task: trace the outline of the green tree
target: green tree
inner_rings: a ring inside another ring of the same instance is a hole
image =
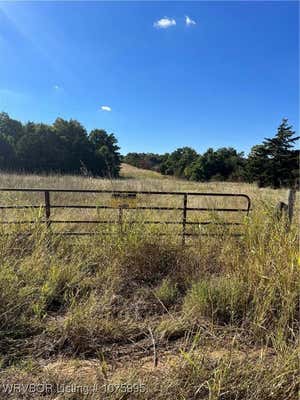
[[[117,144],[117,140],[113,133],[109,134],[104,130],[100,129],[95,129],[90,132],[89,139],[90,143],[92,143],[96,156],[97,160],[103,167],[102,174],[103,176],[116,177],[119,175],[121,159],[119,151],[120,148]]]
[[[87,133],[84,127],[77,121],[72,119],[68,121],[61,118],[57,118],[53,125],[53,128],[55,133],[59,139],[60,145],[59,152],[60,162],[63,172],[71,172],[80,173],[84,169],[92,172],[97,169],[93,147],[89,141]]]
[[[256,145],[252,147],[252,148],[250,153],[248,157],[246,169],[246,176],[248,181],[252,182],[256,181],[259,187],[263,187],[268,185],[270,181],[270,176],[271,166],[266,147],[263,145]]]
[[[51,126],[44,124],[36,124],[29,121],[24,127],[24,134],[18,141],[16,145],[16,154],[21,168],[27,171],[36,172],[59,171],[63,170],[63,163],[61,147],[61,142]]]
[[[2,111],[0,114],[0,168],[3,170],[12,170],[17,168],[18,164],[15,152],[15,146],[18,140],[24,133],[22,124],[18,121],[10,118],[8,114]]]
[[[16,162],[15,151],[13,145],[8,141],[7,137],[0,135],[0,169],[6,171],[12,170],[17,167],[16,166]]]
[[[210,147],[204,154],[199,156],[190,168],[190,179],[199,181],[220,180],[242,180],[244,171],[245,161],[243,153],[238,153],[234,148],[228,147],[230,148],[221,148],[215,151]]]
[[[9,116],[6,112],[1,112],[0,115],[0,136],[6,139],[8,143],[15,144],[20,137],[24,134],[22,123],[9,117]]]
[[[260,186],[270,186],[274,188],[285,187],[290,187],[295,185],[298,179],[299,155],[299,151],[294,148],[295,143],[300,137],[295,136],[295,132],[289,124],[287,119],[283,119],[282,122],[278,128],[277,133],[273,138],[266,138],[261,145],[255,146],[252,149],[248,159],[248,164],[247,168],[250,181],[257,181]]]
[[[113,134],[109,135],[104,131],[100,130],[94,130],[89,138],[84,127],[77,121],[72,119],[68,121],[61,118],[57,118],[53,125],[39,124],[29,122],[24,125],[21,122],[11,119],[7,113],[0,113],[0,168],[6,170],[21,170],[33,172],[46,172],[79,173],[87,171],[95,175],[113,177],[118,176],[120,165],[120,156],[118,152],[117,140]]]
[[[197,159],[198,155],[196,151],[189,147],[182,147],[184,148],[179,148],[167,156],[167,157],[160,167],[161,172],[166,175],[173,175],[177,177],[189,178],[190,171],[189,168],[193,162]]]

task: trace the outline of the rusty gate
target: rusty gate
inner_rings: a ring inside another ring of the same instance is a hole
[[[187,232],[188,226],[198,226],[198,227],[211,225],[232,226],[239,226],[243,225],[243,221],[231,220],[224,220],[220,221],[210,220],[189,220],[189,214],[194,213],[230,213],[239,213],[243,215],[248,215],[251,207],[251,201],[248,195],[237,193],[182,192],[113,190],[49,189],[23,189],[1,188],[0,194],[4,192],[10,192],[11,194],[22,193],[30,196],[34,193],[43,197],[38,204],[2,204],[2,200],[0,196],[0,210],[5,211],[14,210],[39,209],[41,212],[38,219],[9,219],[6,212],[6,219],[1,216],[0,224],[31,224],[42,223],[54,233],[58,233],[64,235],[92,235],[100,232],[90,231],[85,232],[67,231],[56,232],[51,228],[56,224],[118,224],[121,230],[125,222],[124,215],[125,211],[140,210],[138,211],[143,212],[147,210],[160,213],[168,211],[179,212],[179,219],[175,220],[162,219],[154,220],[146,219],[142,221],[143,224],[164,225],[176,225],[180,227],[180,231],[173,233],[180,236],[184,245],[187,237],[203,235],[213,235],[215,233],[198,231],[199,232]],[[107,210],[116,211],[116,219],[53,219],[53,212],[57,209],[98,210]],[[56,203],[53,198],[56,194],[63,195],[73,195],[81,193],[87,195],[92,194],[98,198],[105,195],[107,200],[97,204],[83,203],[79,204],[65,203],[67,204]],[[202,197],[212,199],[240,199],[243,203],[237,207],[221,207],[216,204],[206,206],[200,205],[193,206],[188,202],[192,198],[198,199]],[[161,198],[164,196],[171,196],[173,200],[180,200],[174,206],[157,204],[157,202],[148,201],[148,204],[141,205],[141,198]],[[142,220],[130,219],[129,225],[141,223]],[[230,232],[231,235],[240,236],[242,233],[234,233]],[[173,234],[172,233],[158,233],[161,234]]]

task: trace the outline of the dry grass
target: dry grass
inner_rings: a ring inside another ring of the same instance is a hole
[[[47,176],[23,174],[8,174],[4,173],[0,174],[0,187],[5,188],[44,188],[42,187],[62,189],[64,188],[75,189],[101,189],[122,190],[185,191],[208,191],[215,192],[244,193],[249,195],[254,200],[263,200],[267,203],[269,202],[273,203],[280,200],[286,201],[288,191],[284,189],[276,190],[265,188],[258,189],[256,185],[243,183],[221,182],[212,182],[206,183],[192,182],[165,177],[153,171],[139,169],[123,163],[121,171],[121,179],[113,180],[99,179],[69,175],[53,175]]]
[[[131,165],[123,163],[121,166],[120,176],[123,178],[128,179],[168,179],[168,177],[164,176],[159,173],[152,170],[148,170],[135,167]]]
[[[237,240],[223,233],[218,237],[195,240],[193,246],[184,248],[174,237],[159,238],[154,234],[158,228],[137,225],[122,236],[115,230],[113,235],[70,238],[49,235],[41,223],[32,227],[32,236],[20,235],[28,226],[13,228],[4,225],[2,233],[12,233],[0,238],[0,398],[67,399],[200,399],[297,400],[298,368],[299,283],[300,279],[297,224],[287,233],[283,222],[276,222],[272,212],[277,200],[285,200],[287,193],[283,190],[258,189],[253,185],[225,183],[203,184],[151,177],[142,171],[134,178],[135,171],[125,165],[123,172],[127,177],[114,182],[73,176],[0,175],[0,187],[107,188],[130,190],[217,191],[249,194],[253,200],[253,210],[249,218],[245,218],[244,237]],[[1,193],[1,203],[32,202],[28,195],[16,196]],[[23,388],[13,387],[11,394],[5,393],[5,384],[23,384]],[[63,195],[59,195],[54,199],[59,205],[70,199]],[[87,201],[83,194],[71,199],[81,204]],[[157,367],[153,362],[153,339],[158,359]],[[63,210],[56,217],[69,218],[73,216]],[[175,205],[176,200],[170,197],[163,201]],[[67,384],[72,385],[73,392],[67,393]],[[147,218],[158,218],[150,212]]]

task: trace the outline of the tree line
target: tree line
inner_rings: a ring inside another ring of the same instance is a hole
[[[55,172],[66,173],[73,173],[78,174],[82,173],[105,177],[116,177],[119,175],[121,159],[118,143],[114,134],[108,134],[104,129],[94,129],[88,134],[85,128],[77,121],[72,119],[68,121],[58,117],[52,125],[29,122],[25,124],[9,117],[7,113],[2,112],[0,115],[0,169],[7,171],[15,171],[43,173]]]
[[[189,147],[183,147],[178,149],[171,153],[167,153],[162,155],[150,153],[128,153],[123,159],[124,162],[140,168],[151,169],[160,172],[165,175],[169,175],[195,181],[235,181],[256,182],[259,187],[269,186],[274,188],[299,186],[299,150],[295,148],[295,143],[299,139],[289,124],[287,119],[283,119],[274,137],[265,139],[261,144],[253,146],[249,155],[246,158],[243,152],[238,152],[232,147],[226,147],[215,150],[210,148],[202,154],[198,154],[195,150]]]
[[[7,171],[46,173],[56,172],[78,174],[87,174],[97,176],[114,178],[119,176],[121,161],[140,168],[155,170],[163,174],[195,181],[237,181],[256,182],[260,186],[270,186],[274,188],[299,186],[299,150],[294,147],[298,138],[286,119],[283,119],[274,137],[265,139],[261,144],[253,146],[248,157],[231,147],[226,147],[215,150],[210,148],[202,154],[198,154],[195,150],[189,147],[184,147],[177,149],[171,153],[160,154],[148,153],[130,153],[122,157],[119,152],[120,148],[114,134],[108,134],[104,129],[95,129],[88,133],[86,129],[77,121],[72,119],[68,121],[58,117],[52,125],[29,122],[24,124],[12,118],[6,113],[2,112],[0,116],[0,169]]]

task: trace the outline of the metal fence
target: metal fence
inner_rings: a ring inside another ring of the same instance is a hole
[[[189,236],[210,235],[214,233],[187,232],[187,227],[192,225],[201,226],[209,225],[236,226],[244,225],[242,221],[224,221],[220,222],[212,221],[192,221],[188,219],[189,212],[205,212],[240,213],[248,216],[252,202],[247,194],[223,193],[191,192],[144,191],[95,190],[59,189],[22,189],[0,188],[0,194],[3,192],[26,193],[38,193],[43,195],[43,202],[40,204],[20,204],[6,205],[0,204],[0,210],[13,210],[38,209],[43,210],[43,215],[38,221],[29,219],[5,220],[1,217],[0,224],[29,224],[44,223],[49,230],[53,224],[118,224],[121,230],[124,223],[124,211],[127,210],[155,210],[156,212],[171,211],[180,212],[180,219],[175,221],[173,220],[143,220],[143,224],[151,224],[156,225],[160,224],[181,226],[180,232],[174,233],[181,237],[183,245]],[[52,219],[52,211],[56,209],[77,209],[116,210],[117,214],[117,220],[106,219],[70,220]],[[109,196],[110,200],[108,204],[55,204],[52,200],[53,193],[67,193],[75,195],[76,193],[91,194],[95,194],[100,197],[104,195]],[[243,200],[244,205],[240,207],[232,207],[225,208],[212,205],[207,207],[195,207],[189,206],[189,200],[191,197],[225,198],[239,198]],[[176,206],[168,206],[151,204],[145,205],[138,205],[140,196],[154,197],[170,196],[180,200],[180,205]],[[65,235],[89,235],[99,233],[94,231],[82,232],[74,232],[64,231],[59,233]],[[142,222],[139,220],[131,220],[129,224],[137,224]],[[242,233],[229,233],[239,237]]]

